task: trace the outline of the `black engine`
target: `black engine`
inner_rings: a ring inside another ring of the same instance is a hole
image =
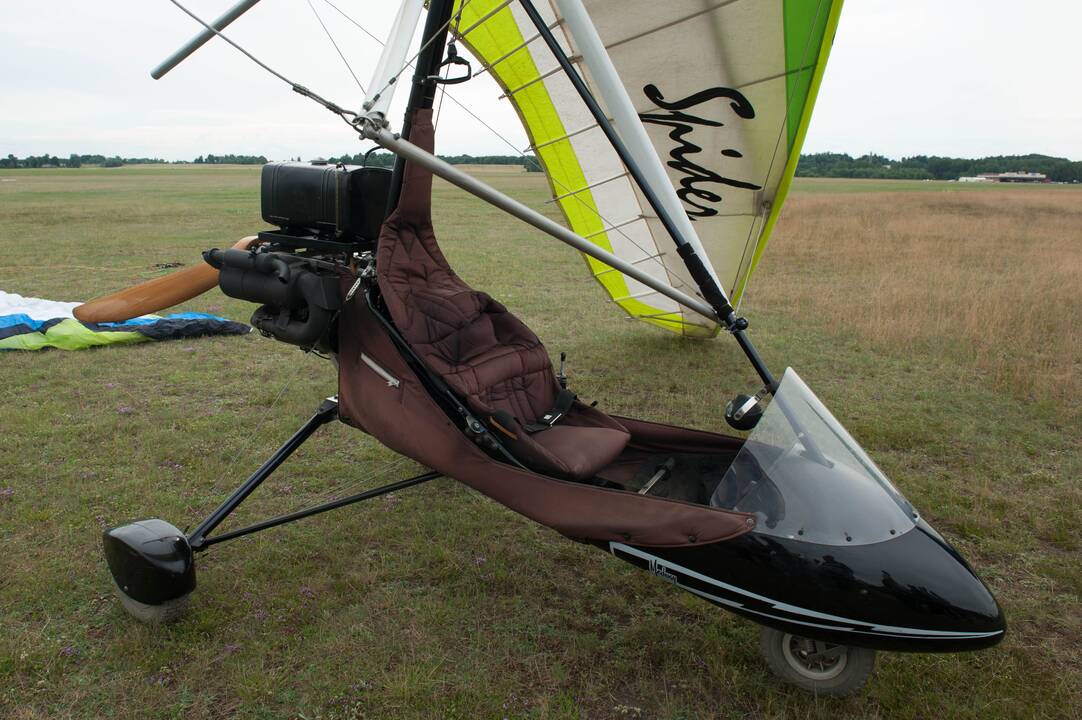
[[[341,307],[340,285],[342,275],[331,262],[280,252],[258,252],[232,249],[223,251],[215,249],[204,253],[205,260],[220,271],[219,286],[226,295],[262,304],[252,315],[252,325],[264,334],[284,342],[307,348],[334,350],[333,337],[328,333],[337,310]]]
[[[308,349],[336,351],[334,321],[341,304],[342,276],[351,275],[361,254],[374,251],[379,231],[385,218],[392,174],[389,169],[313,163],[273,163],[263,166],[261,182],[261,217],[278,228],[258,233],[259,244],[253,250],[210,250],[203,254],[206,262],[219,270],[219,287],[228,296],[261,304],[250,321],[264,335]]]

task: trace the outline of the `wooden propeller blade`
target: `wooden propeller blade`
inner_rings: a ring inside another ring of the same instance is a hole
[[[74,309],[74,317],[83,322],[120,322],[167,308],[189,300],[215,287],[218,283],[219,271],[205,263],[201,262],[196,265],[147,281],[126,289],[90,300]],[[233,249],[247,249],[258,240],[254,235],[238,241]]]

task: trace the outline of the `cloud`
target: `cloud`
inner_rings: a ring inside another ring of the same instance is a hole
[[[349,128],[216,39],[159,82],[151,81],[148,71],[197,32],[198,26],[165,0],[119,0],[108,5],[39,0],[33,3],[0,2],[0,154],[95,152],[186,159],[209,152],[311,157],[365,149]],[[1032,0],[1023,5],[1007,0],[862,0],[846,4],[807,140],[807,151],[877,152],[892,156],[919,154],[974,155],[1039,152],[1082,159],[1082,102],[1075,74],[1078,66],[1075,34],[1082,25],[1082,4]],[[226,32],[280,72],[338,102],[359,107],[361,93],[304,2],[260,3]],[[528,144],[514,112],[490,77],[484,75],[452,92],[519,149]],[[449,153],[511,153],[510,147],[448,101],[441,112],[439,151]],[[314,2],[363,83],[367,83],[380,47],[323,3]],[[397,2],[341,4],[377,36],[387,36]],[[218,16],[227,4],[224,0],[188,0],[193,10],[207,19]],[[400,118],[406,93],[400,92],[390,117]]]

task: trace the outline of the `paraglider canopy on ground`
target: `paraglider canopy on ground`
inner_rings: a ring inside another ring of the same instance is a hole
[[[97,346],[127,344],[151,341],[179,339],[210,335],[239,335],[251,332],[248,325],[205,313],[187,312],[164,315],[145,315],[121,322],[95,323],[84,323],[74,318],[73,311],[80,303],[39,299],[0,291],[0,350],[37,350],[47,348],[78,350]]]

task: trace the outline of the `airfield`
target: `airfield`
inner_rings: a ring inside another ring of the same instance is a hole
[[[862,696],[843,700],[814,699],[775,681],[757,652],[758,628],[585,546],[577,545],[448,479],[216,547],[198,558],[199,585],[190,614],[178,625],[154,630],[135,624],[116,602],[100,548],[101,530],[140,517],[161,517],[183,528],[206,514],[337,388],[331,363],[255,334],[70,352],[0,354],[0,716],[15,718],[743,718],[1069,718],[1082,716],[1082,277],[1082,186],[1010,186],[927,182],[798,179],[743,305],[756,344],[775,372],[791,364],[923,515],[972,562],[1008,614],[1008,638],[993,650],[965,655],[880,654],[878,673]],[[433,205],[441,244],[460,275],[522,316],[555,355],[566,350],[571,388],[606,411],[721,431],[726,400],[759,388],[743,355],[731,340],[687,341],[621,317],[575,252],[437,180]],[[258,167],[136,166],[0,172],[0,290],[56,300],[83,300],[161,274],[158,263],[198,263],[201,252],[260,230]],[[325,427],[242,507],[232,526],[413,474],[418,468],[342,424]],[[542,174],[475,166],[480,177],[558,220]],[[246,321],[255,307],[213,291],[183,307]]]

